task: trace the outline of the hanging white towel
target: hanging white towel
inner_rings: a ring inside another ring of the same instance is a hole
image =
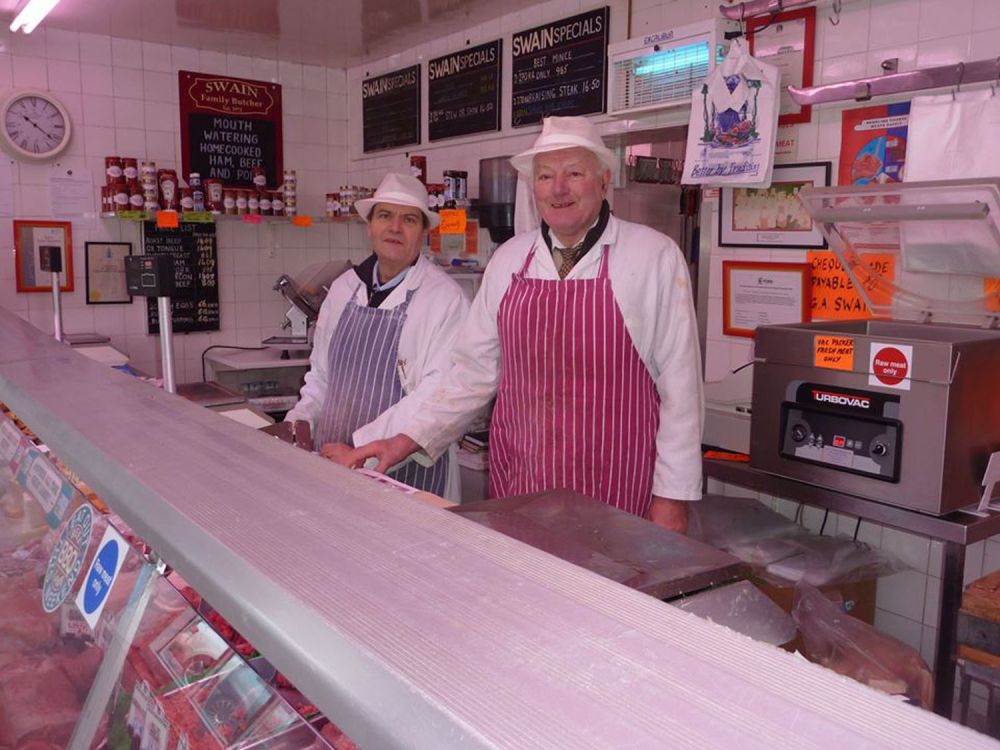
[[[735,39],[725,59],[693,91],[685,165],[682,183],[727,186],[733,185],[759,188],[771,186],[779,105],[779,72],[778,67],[753,59],[741,39]]]
[[[991,88],[980,90],[916,97],[912,101],[911,105],[905,166],[905,180],[909,182],[918,181],[1000,176],[1000,140],[996,137],[1000,128],[1000,92],[995,94]]]

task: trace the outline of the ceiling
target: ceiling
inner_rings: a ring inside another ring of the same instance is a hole
[[[61,0],[40,27],[77,31],[286,61],[345,68],[353,67],[477,25],[536,4],[538,0],[330,0],[122,0]],[[0,9],[7,25],[26,0],[0,0]]]

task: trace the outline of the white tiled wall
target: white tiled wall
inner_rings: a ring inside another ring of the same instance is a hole
[[[181,168],[177,70],[190,70],[275,81],[283,84],[284,165],[298,171],[300,212],[315,215],[323,212],[323,194],[346,181],[346,71],[88,34],[40,28],[28,36],[0,30],[0,96],[12,88],[50,89],[69,109],[75,131],[69,149],[56,164],[34,166],[9,162],[15,190],[14,215],[18,218],[50,218],[49,176],[69,172],[88,177],[94,185],[95,211],[104,172],[104,156],[114,154],[155,160],[159,166]],[[299,272],[309,262],[349,256],[352,228],[321,223],[310,228],[253,226],[221,221],[217,226],[220,271],[221,331],[177,336],[178,383],[200,380],[200,353],[211,344],[256,345],[282,321],[284,307],[280,295],[270,289],[279,274]],[[72,217],[75,292],[64,296],[66,332],[104,332],[141,370],[159,374],[158,340],[145,334],[144,301],[137,300],[131,305],[85,305],[84,242],[107,240],[132,242],[137,253],[141,239],[137,225],[90,217]],[[12,261],[0,265],[0,305],[13,310],[47,332],[52,329],[49,295],[16,293]],[[3,217],[0,232],[12,252],[10,217]],[[352,244],[363,247],[359,237]]]

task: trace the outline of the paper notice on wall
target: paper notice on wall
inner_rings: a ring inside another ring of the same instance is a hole
[[[985,299],[985,306],[988,311],[1000,311],[1000,278],[985,278],[983,282]]]
[[[806,257],[812,268],[811,278],[812,290],[812,316],[814,320],[847,320],[872,318],[872,314],[853,282],[834,253],[829,251],[810,251]],[[894,280],[896,256],[890,253],[876,253],[861,253],[859,263],[854,270],[864,281],[865,291],[875,305],[888,306],[891,302],[891,293],[885,282]]]
[[[89,174],[85,177],[61,174],[52,174],[49,179],[50,205],[52,215],[56,217],[67,217],[95,215],[95,192]]]
[[[847,110],[842,113],[842,129],[838,179],[838,185],[880,184],[903,181],[910,102],[894,103]]]

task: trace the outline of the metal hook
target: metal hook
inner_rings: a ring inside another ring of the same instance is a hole
[[[955,89],[952,90],[952,100],[955,101],[958,93],[960,93],[961,86],[964,78],[965,66],[964,62],[958,62],[958,80]]]
[[[832,26],[838,26],[841,20],[842,4],[843,0],[834,0],[833,7],[833,14],[828,19]]]

